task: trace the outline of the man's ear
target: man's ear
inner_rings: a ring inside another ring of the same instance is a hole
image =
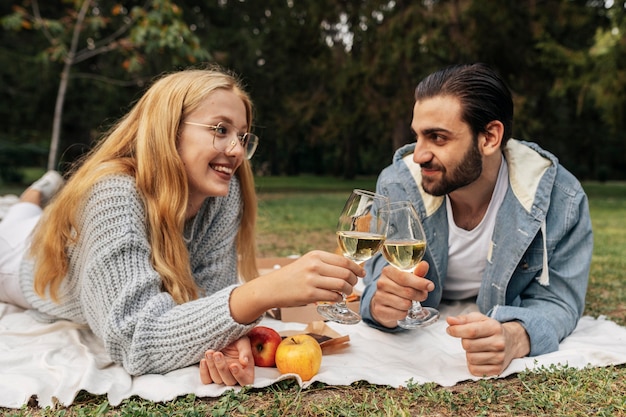
[[[481,149],[484,155],[489,155],[493,154],[497,152],[501,152],[500,147],[503,138],[504,130],[504,125],[499,120],[495,120],[490,122],[486,125],[485,130],[481,135],[483,139],[480,143]]]

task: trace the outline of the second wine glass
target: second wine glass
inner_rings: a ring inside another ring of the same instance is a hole
[[[381,210],[389,205],[387,197],[369,191],[354,189],[347,201],[337,223],[337,236],[338,244],[344,256],[356,262],[363,262],[369,259],[379,251],[385,238],[385,234],[387,226],[386,211]],[[335,304],[322,304],[317,307],[318,313],[326,319],[345,324],[357,324],[362,318],[347,306],[345,294],[342,294],[342,301]]]
[[[389,203],[388,209],[388,225],[385,242],[382,249],[383,255],[388,262],[396,268],[406,272],[412,272],[417,265],[422,259],[426,250],[425,234],[418,214],[413,205],[407,201]],[[430,307],[423,307],[419,301],[412,301],[412,305],[407,314],[406,318],[398,321],[399,326],[406,329],[413,329],[430,325],[439,319],[439,311]]]

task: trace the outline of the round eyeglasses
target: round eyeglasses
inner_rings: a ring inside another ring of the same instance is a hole
[[[251,159],[255,152],[259,142],[259,137],[251,132],[239,133],[234,126],[226,122],[220,122],[216,125],[209,125],[200,123],[184,121],[185,124],[203,127],[207,128],[213,132],[213,147],[220,152],[231,152],[239,142],[244,150],[246,159]]]

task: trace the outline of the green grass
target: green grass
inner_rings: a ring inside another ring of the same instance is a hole
[[[355,188],[360,188],[374,191],[376,183],[376,177],[359,177],[353,180],[342,180],[323,176],[305,175],[291,177],[257,177],[255,181],[257,186],[258,193],[279,192],[306,192],[339,192],[343,193],[348,192]]]
[[[104,397],[81,392],[72,407],[41,410],[27,406],[19,410],[0,409],[0,413],[12,416],[171,416],[407,416],[411,415],[462,416],[626,416],[626,365],[580,370],[558,366],[522,373],[505,378],[461,383],[448,388],[430,384],[421,385],[409,383],[406,388],[398,389],[361,382],[346,386],[329,386],[317,383],[302,391],[294,381],[282,381],[263,389],[245,389],[238,393],[230,391],[218,398],[200,398],[190,395],[165,403],[155,403],[137,398],[126,399],[119,407],[111,407]],[[259,246],[264,256],[280,256],[304,252],[316,248],[334,248],[334,229],[337,215],[352,188],[374,189],[374,179],[347,181],[317,177],[259,178]],[[590,183],[584,185],[589,195],[595,243],[585,314],[593,316],[605,315],[621,325],[626,325],[625,271],[626,267],[626,184],[603,184]]]
[[[595,316],[606,315],[621,325],[626,325],[626,262],[626,184],[621,183],[600,185],[602,184],[585,184],[585,189],[588,193],[590,202],[590,209],[594,234],[594,249],[589,284],[586,301],[586,314]]]
[[[336,216],[342,209],[349,192],[311,193],[297,192],[293,193],[282,193],[260,194],[259,199],[258,234],[264,238],[258,240],[259,256],[287,256],[293,254],[302,254],[314,249],[320,249],[332,251],[336,245],[334,229],[336,225]]]

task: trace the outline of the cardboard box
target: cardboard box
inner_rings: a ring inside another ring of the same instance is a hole
[[[268,311],[267,314],[272,318],[286,322],[291,322],[308,323],[325,320],[322,316],[317,313],[317,304],[309,304],[301,306],[282,308],[276,308]],[[257,259],[257,266],[261,275],[282,267],[292,262],[298,258],[283,258],[277,257],[275,258],[261,258]],[[358,313],[360,306],[360,297],[356,295],[351,295],[347,304],[350,309]]]
[[[283,338],[302,333],[308,334],[316,339],[322,349],[323,354],[331,354],[347,346],[350,340],[349,335],[342,335],[329,327],[322,321],[316,321],[308,324],[308,325],[304,330],[300,331],[289,330],[281,331],[280,334]]]

